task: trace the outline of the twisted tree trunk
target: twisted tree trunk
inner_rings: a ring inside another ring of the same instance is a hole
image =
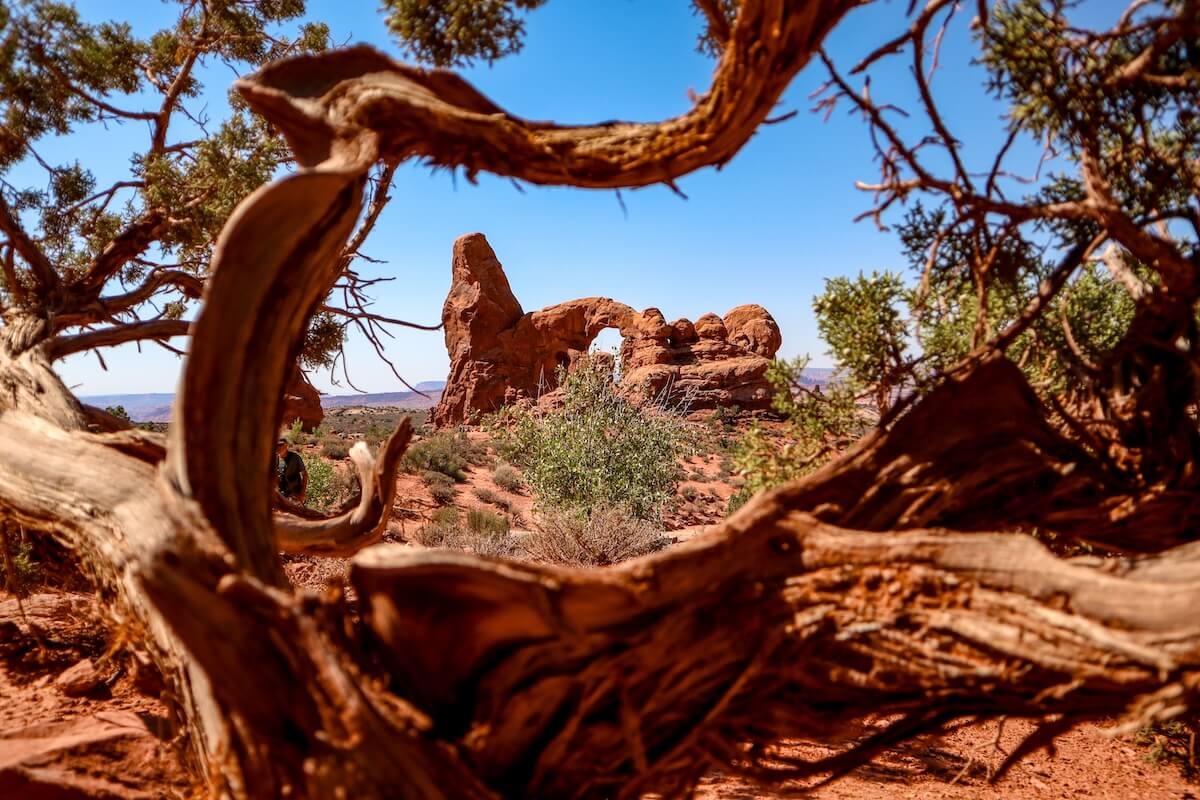
[[[363,494],[356,506],[327,521],[273,514],[268,466],[285,385],[308,320],[338,275],[339,256],[360,210],[364,177],[375,160],[418,157],[538,182],[600,187],[645,185],[726,160],[745,142],[851,1],[747,0],[727,41],[712,89],[688,115],[659,124],[557,128],[508,116],[456,77],[397,65],[365,47],[283,62],[238,85],[245,97],[288,136],[303,169],[253,194],[232,216],[218,244],[167,444],[129,430],[95,434],[37,346],[36,320],[6,327],[0,365],[0,512],[67,540],[120,613],[142,628],[146,650],[172,687],[199,768],[217,792],[237,797],[586,798],[684,794],[713,765],[770,781],[842,773],[890,744],[966,716],[1017,715],[1053,719],[1047,734],[1101,715],[1120,714],[1134,724],[1191,709],[1200,668],[1200,558],[1189,544],[1150,559],[1096,563],[1062,560],[1022,533],[987,533],[1052,525],[1061,535],[1136,551],[1160,549],[1190,539],[1190,526],[1169,522],[1195,495],[1150,496],[1118,479],[1099,457],[1048,426],[1036,398],[1009,363],[995,359],[938,389],[899,422],[810,479],[761,496],[700,541],[608,570],[580,572],[441,553],[370,547],[355,557],[351,577],[364,612],[357,622],[338,598],[299,595],[287,588],[276,553],[282,549],[346,553],[379,540],[408,430],[396,432],[377,462],[357,451]],[[788,763],[770,745],[797,736],[847,741],[841,754],[812,764]],[[862,725],[883,715],[895,720],[871,734]]]

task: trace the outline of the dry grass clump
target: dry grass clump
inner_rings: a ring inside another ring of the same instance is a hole
[[[473,491],[474,496],[482,502],[490,504],[498,504],[502,498],[494,491],[485,487],[475,487]]]
[[[538,529],[525,537],[522,546],[532,560],[574,566],[602,566],[614,564],[659,550],[666,546],[667,540],[652,523],[639,519],[622,506],[600,505],[593,508],[590,514],[578,509],[545,509],[539,516]]]
[[[503,490],[514,493],[519,492],[523,486],[523,481],[518,471],[510,465],[505,464],[501,464],[493,471],[492,478],[496,485]]]
[[[319,592],[330,586],[342,586],[345,582],[348,571],[348,563],[345,559],[303,555],[285,555],[281,556],[285,573],[293,586]]]
[[[452,502],[457,494],[457,489],[454,479],[440,472],[428,470],[422,473],[422,479],[437,502],[444,504]]]
[[[349,445],[341,439],[335,436],[331,436],[323,439],[321,443],[321,454],[323,457],[335,460],[343,460],[348,458],[349,454]]]
[[[426,547],[465,551],[485,556],[516,558],[522,556],[521,547],[510,534],[508,520],[499,514],[479,509],[469,511],[464,519],[455,508],[447,507],[437,511],[430,522],[418,530],[415,538],[418,543]]]

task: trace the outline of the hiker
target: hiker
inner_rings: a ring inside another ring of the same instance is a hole
[[[278,439],[275,457],[275,463],[278,491],[285,497],[300,503],[305,501],[308,479],[307,471],[303,459],[296,453],[288,449],[288,443],[286,438],[282,437]]]

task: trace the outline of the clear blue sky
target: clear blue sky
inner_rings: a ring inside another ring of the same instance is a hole
[[[392,200],[364,251],[387,265],[361,265],[365,275],[395,275],[395,281],[376,288],[378,312],[421,322],[436,322],[449,284],[451,243],[461,233],[480,230],[489,237],[526,311],[582,296],[607,295],[639,308],[657,306],[669,318],[724,312],[740,303],[761,302],[777,318],[784,336],[783,356],[812,353],[814,365],[828,365],[810,308],[826,277],[903,266],[896,237],[853,219],[871,200],[853,187],[855,179],[873,180],[877,174],[864,124],[840,108],[828,122],[810,112],[810,95],[825,79],[820,65],[811,65],[792,83],[778,111],[801,111],[789,122],[763,128],[725,170],[705,170],[680,180],[686,202],[661,186],[624,193],[625,215],[614,193],[527,187],[522,195],[507,181],[484,175],[477,187],[416,166],[401,169]],[[522,54],[468,70],[466,76],[494,100],[519,115],[574,124],[612,119],[654,120],[686,111],[689,90],[705,91],[715,63],[694,50],[700,23],[686,0],[554,0],[527,17],[527,44]],[[950,123],[983,169],[1003,136],[999,107],[985,96],[967,29],[968,11],[948,36],[937,81]],[[107,373],[92,355],[73,357],[61,365],[62,376],[82,394],[173,390],[180,361],[155,347],[144,345],[140,356],[132,346],[106,351]],[[829,51],[844,67],[903,28],[903,5],[894,1],[860,8],[842,22],[828,42]],[[337,42],[369,42],[398,56],[372,1],[309,0],[310,17],[328,22]],[[119,130],[89,132],[45,149],[54,154],[83,153],[100,177],[118,177],[146,134],[134,125]],[[410,382],[445,378],[448,363],[441,334],[400,330],[388,351]],[[126,18],[142,32],[169,24],[177,6],[150,1],[78,0],[78,7],[89,19]],[[349,348],[352,378],[368,392],[402,389],[365,343],[354,341]],[[898,61],[874,77],[873,94],[906,104],[914,98],[906,63]],[[210,115],[218,119],[232,72],[222,64],[205,69]],[[322,374],[312,377],[322,390],[344,393]]]

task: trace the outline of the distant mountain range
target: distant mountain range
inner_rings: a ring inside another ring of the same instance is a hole
[[[425,394],[410,391],[356,394],[322,395],[321,402],[324,410],[354,406],[376,407],[389,406],[410,409],[425,409],[435,406],[445,385],[445,381],[423,381],[414,387]],[[170,418],[174,393],[147,393],[137,394],[86,395],[80,397],[82,402],[101,408],[123,406],[131,419],[137,422],[167,422]],[[807,385],[823,385],[829,383],[835,371],[827,368],[806,368],[801,377],[801,382]]]
[[[804,385],[821,386],[828,384],[833,380],[836,370],[831,368],[816,368],[810,367],[803,370],[800,376],[800,383]]]
[[[353,406],[365,406],[369,407],[392,406],[409,409],[420,409],[431,408],[436,404],[445,385],[445,381],[426,381],[415,384],[415,388],[424,394],[409,391],[395,392],[334,395],[321,395],[322,407],[326,409]],[[138,394],[84,395],[79,398],[84,403],[101,408],[122,406],[131,419],[137,422],[169,422],[174,397],[174,393],[145,393]]]

